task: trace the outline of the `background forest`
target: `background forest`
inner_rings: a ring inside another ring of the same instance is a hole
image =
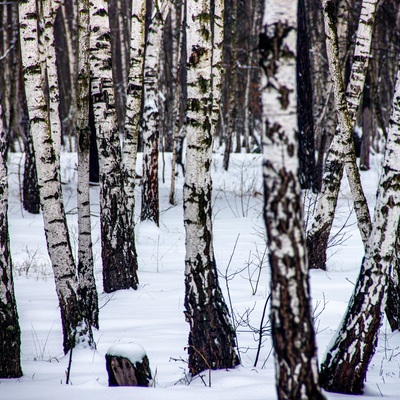
[[[338,398],[330,392],[396,398],[399,379],[400,273],[397,255],[400,196],[400,136],[399,5],[396,0],[308,0],[224,1],[30,0],[0,3],[0,153],[0,378],[0,393],[11,399],[83,396],[90,391],[100,398],[111,395],[111,374],[127,379],[139,374],[139,364],[151,361],[146,384],[160,390],[133,389],[143,398],[194,397],[308,399]],[[130,354],[134,341],[142,345],[148,352]],[[120,397],[131,396],[130,388],[119,389]],[[131,362],[115,368],[118,357]]]

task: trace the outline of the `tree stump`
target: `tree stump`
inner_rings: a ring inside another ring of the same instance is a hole
[[[148,387],[152,381],[152,377],[148,358],[145,351],[142,346],[132,343],[127,344],[118,344],[114,345],[109,348],[105,357],[106,359],[106,366],[109,378],[109,386],[135,386]]]

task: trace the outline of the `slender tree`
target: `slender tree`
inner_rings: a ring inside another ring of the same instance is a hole
[[[309,252],[309,267],[326,269],[326,250],[335,212],[343,171],[345,166],[351,190],[359,228],[364,245],[366,245],[371,229],[371,223],[367,203],[362,188],[356,160],[353,138],[353,131],[361,96],[364,86],[367,70],[371,44],[373,23],[377,4],[377,0],[370,1],[366,0],[362,2],[362,10],[359,23],[353,64],[346,93],[343,81],[343,71],[339,56],[334,3],[332,0],[323,0],[323,7],[326,35],[326,41],[329,64],[334,90],[334,96],[339,124],[339,129],[332,141],[326,160],[322,188],[319,194],[317,207],[312,225],[307,237],[307,245]]]
[[[264,211],[264,218],[266,223],[271,271],[271,315],[272,333],[275,355],[277,393],[279,399],[324,399],[318,384],[318,368],[315,335],[312,320],[305,240],[299,180],[298,176],[299,170],[296,135],[297,124],[296,87],[296,46],[297,24],[297,3],[290,0],[266,1],[263,22],[263,32],[260,38],[261,65],[264,71],[263,90],[262,96],[265,115],[265,135],[263,140]]]
[[[89,38],[90,32],[90,19],[89,10],[90,4],[88,0],[79,0],[77,4],[78,60],[72,63],[72,81],[71,90],[73,117],[76,123],[78,165],[77,201],[78,219],[78,258],[77,267],[79,282],[79,292],[83,307],[87,318],[94,327],[99,328],[99,315],[98,298],[94,273],[94,265],[91,232],[91,217],[89,177],[90,164],[89,160],[90,154],[89,98],[90,94],[90,69],[89,58],[90,42]],[[70,59],[74,60],[72,49]]]
[[[129,223],[127,229],[130,229],[132,237],[134,238],[134,227],[135,189],[136,167],[137,154],[140,125],[140,114],[142,99],[144,49],[145,37],[145,28],[146,6],[145,0],[133,2],[131,23],[130,52],[130,57],[125,120],[122,150],[122,157],[124,173],[124,187],[127,203],[126,208],[128,213]]]
[[[43,61],[46,66],[46,77],[47,83],[46,94],[48,97],[48,104],[49,120],[51,127],[50,131],[55,151],[56,163],[60,162],[59,158],[61,150],[61,123],[59,111],[60,103],[60,96],[59,83],[57,71],[56,54],[56,42],[55,38],[54,25],[56,21],[57,12],[64,4],[64,0],[37,0],[37,6],[38,18],[41,24],[41,29],[43,29],[39,37],[40,49]]]
[[[185,283],[185,314],[190,326],[188,354],[189,353],[189,371],[194,375],[206,369],[218,369],[235,367],[239,361],[235,351],[235,333],[230,323],[228,312],[219,284],[213,249],[211,210],[211,193],[212,189],[211,172],[213,133],[215,126],[213,120],[213,100],[218,106],[218,99],[213,99],[213,73],[220,74],[213,67],[222,61],[213,57],[213,44],[221,46],[221,38],[219,29],[212,26],[211,22],[222,25],[222,7],[220,1],[215,1],[214,16],[210,7],[210,2],[204,0],[188,3],[187,45],[188,59],[188,78],[187,135],[186,170],[184,186],[184,222],[186,234]]]
[[[12,265],[8,227],[8,180],[6,158],[7,139],[3,121],[4,117],[0,97],[0,378],[16,378],[21,376],[22,372],[20,360],[20,349],[21,345],[20,330],[14,290],[12,270]],[[7,50],[3,45],[4,39],[0,45],[0,66],[4,68],[4,62]],[[0,5],[0,21],[4,22],[7,16],[9,10],[7,5]]]
[[[312,189],[316,191],[316,185],[317,181],[316,177],[315,160],[315,139],[314,130],[313,107],[312,94],[310,52],[310,41],[307,32],[307,24],[305,0],[299,0],[298,5],[298,24],[297,47],[297,101],[299,154],[300,170],[300,182],[302,189]]]
[[[398,189],[400,182],[400,168],[398,162],[400,155],[400,61],[395,90],[381,177],[379,183],[372,230],[362,262],[360,273],[357,281],[345,315],[334,342],[330,348],[322,365],[320,378],[321,384],[326,390],[335,392],[357,394],[362,394],[368,366],[375,351],[385,303],[385,293],[387,286],[388,278],[396,244],[400,210],[400,193]]]
[[[110,41],[110,34],[107,2],[100,0],[90,8],[91,33],[90,40],[91,57],[90,58],[92,75],[91,80],[91,91],[96,129],[97,145],[99,153],[100,171],[100,205],[101,213],[100,217],[102,249],[103,275],[103,288],[108,293],[119,289],[136,288],[138,283],[137,272],[137,259],[134,238],[130,229],[124,229],[129,226],[126,196],[125,196],[121,149],[115,107],[114,86],[112,76],[112,63]]]
[[[322,184],[323,165],[325,160],[325,155],[335,131],[337,123],[334,110],[332,86],[329,74],[329,67],[326,58],[326,51],[322,5],[320,0],[304,0],[306,37],[305,40],[308,39],[311,84],[312,92],[312,102],[311,106],[313,114],[313,125],[314,129],[316,157],[315,180],[314,187],[319,191]]]
[[[92,343],[91,327],[84,318],[78,296],[78,283],[76,275],[76,268],[71,248],[63,202],[58,158],[55,153],[51,132],[48,109],[45,96],[45,87],[47,66],[46,59],[46,51],[41,38],[44,33],[44,22],[39,2],[37,10],[35,3],[27,1],[19,3],[21,38],[22,42],[21,46],[25,85],[27,90],[30,121],[35,153],[41,204],[48,250],[52,264],[60,308],[63,331],[63,345],[65,354],[74,347],[77,342],[87,342]],[[31,17],[37,15],[38,19]]]
[[[158,89],[159,79],[158,75],[159,69],[159,56],[161,48],[165,18],[169,8],[169,2],[165,0],[163,1],[153,1],[148,3],[152,7],[148,11],[151,16],[150,23],[148,29],[145,50],[143,81],[143,110],[141,130],[143,141],[143,163],[142,188],[141,221],[150,220],[159,225],[159,189],[158,185],[159,121],[159,93]]]
[[[173,141],[172,146],[171,169],[171,179],[169,201],[171,205],[175,205],[175,184],[177,171],[176,167],[177,161],[177,148],[179,135],[183,127],[179,117],[179,112],[181,101],[181,97],[182,88],[179,82],[179,78],[181,67],[181,59],[183,43],[184,11],[185,4],[182,0],[178,0],[173,2],[170,8],[170,12],[172,37],[172,54],[170,58],[172,82],[171,87],[172,96],[171,97],[172,105],[168,108],[172,109],[172,135]]]

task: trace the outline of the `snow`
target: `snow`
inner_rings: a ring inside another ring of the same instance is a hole
[[[189,327],[184,318],[184,277],[185,237],[182,206],[182,174],[177,179],[177,205],[173,207],[168,204],[170,170],[169,165],[170,155],[166,154],[166,183],[160,183],[160,227],[139,223],[140,201],[140,186],[136,193],[137,246],[140,284],[138,290],[124,290],[108,295],[102,291],[99,230],[99,187],[91,187],[94,250],[100,307],[100,330],[94,332],[97,350],[77,347],[73,352],[69,386],[65,384],[69,355],[63,356],[60,316],[53,279],[46,248],[41,215],[30,215],[22,209],[19,198],[20,176],[20,155],[11,154],[9,163],[10,183],[10,235],[15,274],[15,290],[22,334],[22,365],[24,376],[18,379],[0,380],[0,400],[68,400],[73,399],[162,400],[202,400],[206,397],[210,400],[276,400],[274,363],[270,336],[265,336],[258,363],[254,368],[257,345],[251,326],[258,328],[269,289],[269,272],[267,262],[262,265],[260,279],[257,283],[257,273],[265,242],[262,206],[261,156],[257,155],[232,155],[232,167],[229,173],[222,170],[222,156],[217,155],[213,167],[213,214],[214,246],[221,287],[228,303],[227,283],[236,320],[243,323],[238,328],[238,340],[242,365],[232,370],[206,372],[191,380],[187,371],[187,344]],[[328,271],[312,270],[310,275],[319,363],[323,360],[325,351],[345,312],[361,263],[363,249],[353,213],[344,230],[346,242],[329,249]],[[391,331],[385,320],[379,336],[377,351],[370,365],[363,399],[372,400],[383,396],[388,399],[399,399],[400,375],[400,334]],[[104,354],[111,348],[137,343],[146,350],[155,383],[153,388],[109,388]],[[63,187],[73,248],[77,241],[75,181],[75,154],[62,154]],[[361,172],[372,211],[379,174],[379,160],[373,159],[373,171]],[[339,231],[351,211],[348,200],[349,191],[344,180],[333,230]],[[359,400],[360,396],[348,396],[327,392],[328,400],[338,399]],[[142,165],[139,156],[138,169]]]
[[[134,365],[139,362],[139,363],[143,361],[144,357],[146,356],[146,352],[144,348],[140,344],[136,343],[126,343],[128,344],[118,343],[120,344],[115,344],[110,347],[107,351],[107,355],[125,358],[127,359]]]

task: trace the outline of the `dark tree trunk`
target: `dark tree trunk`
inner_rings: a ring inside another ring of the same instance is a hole
[[[386,304],[385,309],[385,313],[392,331],[399,330],[400,332],[400,256],[400,233],[398,229],[397,233],[396,244],[395,252],[393,257],[391,266],[390,275],[388,279],[387,296]]]
[[[8,185],[6,159],[6,145],[7,137],[5,129],[3,127],[3,116],[1,102],[0,104],[0,378],[16,378],[22,375],[20,360],[20,349],[21,345],[20,332],[14,289],[8,227]],[[4,4],[0,9],[0,22],[6,12]],[[0,54],[3,54],[2,49],[0,44]]]
[[[111,346],[106,355],[106,367],[109,379],[109,386],[131,386],[148,387],[152,381],[152,375],[148,358],[143,348],[136,344],[120,344]],[[130,358],[126,358],[126,354],[131,354],[134,359]]]
[[[309,35],[307,34],[306,15],[304,0],[299,0],[298,7],[298,25],[297,48],[297,104],[298,120],[299,168],[299,174],[300,184],[302,189],[312,189],[316,191],[315,166],[314,130],[312,88],[311,81],[311,69],[309,57]]]
[[[95,120],[93,108],[93,99],[91,93],[91,89],[90,87],[89,110],[89,115],[90,137],[89,160],[89,180],[91,184],[98,184],[100,179],[99,178],[99,156],[97,146]]]
[[[374,106],[371,95],[372,84],[370,78],[371,74],[368,72],[363,93],[362,108],[362,122],[363,134],[361,139],[360,152],[360,170],[370,170],[370,151],[371,137],[375,137],[374,130],[375,125],[374,114]]]

